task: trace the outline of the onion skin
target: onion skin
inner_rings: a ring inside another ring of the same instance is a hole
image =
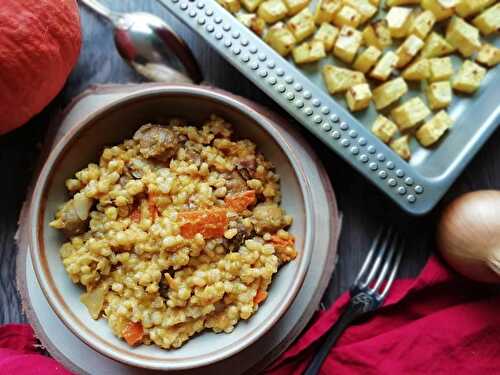
[[[446,261],[458,272],[467,277],[476,281],[491,283],[500,283],[500,191],[485,190],[465,194],[451,203],[444,211],[437,230],[437,241],[439,250]]]

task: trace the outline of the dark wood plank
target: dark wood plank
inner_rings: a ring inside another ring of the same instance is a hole
[[[442,204],[433,213],[422,218],[409,217],[405,214],[335,155],[305,131],[301,130],[318,152],[330,175],[344,218],[344,225],[340,241],[339,262],[325,297],[325,302],[329,304],[348,288],[361,264],[372,240],[380,226],[385,223],[395,223],[406,235],[405,256],[400,277],[416,276],[433,250],[433,230],[442,205],[458,194],[469,190],[500,187],[500,134],[496,133],[474,160],[443,200]],[[14,240],[18,216],[38,154],[39,146],[50,118],[68,103],[70,99],[92,84],[136,82],[142,81],[120,58],[114,49],[110,26],[83,8],[81,14],[84,43],[79,61],[62,92],[45,111],[24,127],[0,138],[0,168],[5,174],[0,190],[2,198],[0,224],[0,323],[24,321],[14,286],[14,258],[16,250]],[[169,15],[168,11],[152,0],[109,0],[104,2],[116,9],[126,11],[139,10],[152,12],[167,20],[172,26],[189,44],[201,65],[206,82],[240,95],[251,98],[282,113],[271,100],[214,52],[196,35]],[[290,120],[290,126],[301,127]]]

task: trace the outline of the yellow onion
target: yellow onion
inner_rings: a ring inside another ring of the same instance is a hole
[[[493,283],[500,283],[500,191],[485,190],[465,194],[452,202],[444,211],[438,227],[437,238],[439,250],[446,261],[457,271],[465,276],[477,281]]]

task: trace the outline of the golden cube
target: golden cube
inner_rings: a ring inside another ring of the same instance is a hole
[[[362,40],[362,36],[361,32],[349,26],[344,26],[341,30],[335,44],[333,54],[344,62],[348,63],[352,62],[361,44]]]
[[[325,51],[330,52],[333,48],[335,42],[339,33],[339,29],[334,26],[326,22],[321,24],[321,25],[313,37],[314,40],[318,40],[323,42]]]
[[[395,102],[408,92],[408,87],[404,79],[399,77],[382,84],[373,90],[373,98],[375,105],[376,109],[379,110],[384,108]]]
[[[399,127],[401,131],[412,128],[425,119],[431,113],[429,109],[419,97],[414,97],[391,111],[392,118]]]
[[[402,159],[407,160],[411,159],[411,151],[409,145],[409,137],[408,135],[404,135],[394,140],[390,143],[390,148],[399,155]]]
[[[439,81],[450,79],[454,72],[452,62],[450,57],[445,57],[443,58],[435,58],[429,59],[429,78],[430,82]]]
[[[412,8],[401,7],[395,6],[390,9],[386,16],[387,23],[391,36],[395,38],[401,38],[406,36],[410,25],[410,16],[412,12]]]
[[[391,140],[398,130],[396,124],[384,116],[382,115],[378,115],[375,121],[372,126],[372,132],[381,140],[385,143],[387,143]]]
[[[418,37],[414,35],[409,35],[406,39],[400,46],[396,51],[396,53],[398,56],[398,61],[395,67],[401,68],[407,65],[417,54],[422,48],[424,44],[423,40]]]
[[[348,89],[346,94],[346,98],[347,104],[351,112],[363,110],[368,107],[372,97],[372,95],[369,84],[365,83],[361,83],[353,86]]]
[[[443,136],[447,129],[449,129],[454,122],[444,110],[439,112],[430,120],[420,127],[416,133],[416,137],[422,146],[427,147],[435,143]]]
[[[470,94],[476,91],[480,86],[482,80],[486,74],[486,69],[473,62],[467,59],[462,65],[457,74],[453,77],[452,82],[452,86],[454,90]]]
[[[453,46],[465,57],[469,57],[480,49],[481,45],[479,34],[479,30],[462,19],[458,17],[453,17],[447,28],[446,37],[447,41]]]
[[[365,83],[366,81],[363,73],[331,65],[325,65],[322,70],[323,77],[329,93],[334,94],[346,91],[348,89],[356,84]]]
[[[287,26],[292,32],[297,42],[299,42],[303,40],[311,35],[316,31],[316,27],[313,16],[309,8],[305,8],[287,21]]]
[[[404,79],[412,81],[419,81],[428,79],[430,75],[429,64],[429,59],[421,59],[416,61],[404,70],[401,75]]]
[[[480,63],[489,67],[492,67],[500,63],[500,49],[488,43],[484,43],[478,53],[476,57],[476,61]]]
[[[361,15],[357,10],[345,4],[338,12],[334,14],[332,23],[339,27],[345,26],[349,26],[355,28],[359,26],[362,20]]]
[[[353,65],[353,68],[366,74],[375,64],[381,55],[383,53],[379,49],[373,46],[370,46],[363,51],[363,52],[358,55]]]
[[[433,31],[427,38],[423,47],[421,51],[421,57],[425,58],[438,57],[446,55],[452,53],[455,49],[449,42],[440,35]]]
[[[426,93],[429,105],[432,110],[436,110],[445,108],[451,103],[453,95],[451,85],[449,81],[432,82],[427,86]]]
[[[387,51],[377,63],[374,68],[370,74],[370,78],[371,77],[375,79],[384,81],[388,78],[395,67],[398,61],[398,57],[393,51]]]
[[[500,3],[497,4],[486,10],[476,17],[474,18],[473,23],[480,30],[482,34],[487,35],[500,31]]]
[[[258,16],[265,20],[266,23],[274,23],[284,18],[287,14],[288,10],[285,4],[282,0],[267,0],[260,4],[257,12]]]
[[[318,61],[326,56],[323,42],[318,40],[312,40],[304,43],[296,47],[292,50],[292,54],[295,64],[301,64],[310,63]]]

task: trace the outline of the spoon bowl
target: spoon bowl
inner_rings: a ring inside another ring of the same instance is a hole
[[[152,81],[166,81],[174,78],[178,82],[191,82],[198,83],[202,81],[202,76],[198,65],[190,49],[165,21],[153,14],[141,12],[123,13],[112,11],[96,0],[81,0],[81,2],[112,23],[116,48],[124,60],[141,75]],[[184,72],[189,79],[184,78],[178,71]]]

